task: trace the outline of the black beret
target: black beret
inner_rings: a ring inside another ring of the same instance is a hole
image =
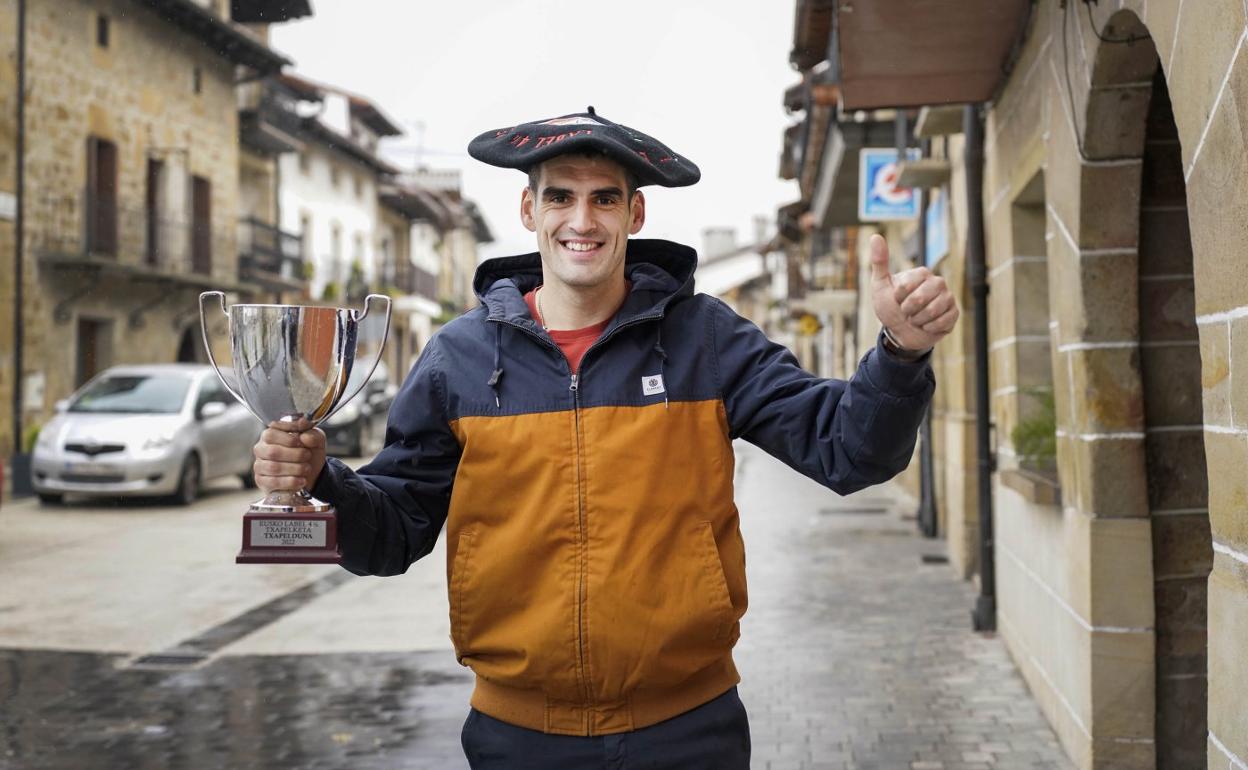
[[[490,165],[526,171],[555,156],[579,152],[598,152],[615,160],[634,173],[640,183],[672,187],[692,185],[700,179],[700,171],[697,166],[653,138],[626,126],[612,122],[596,114],[592,106],[584,113],[577,113],[486,132],[473,139],[468,146],[468,152],[474,158]]]

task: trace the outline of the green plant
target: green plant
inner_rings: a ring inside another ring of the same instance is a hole
[[[304,280],[309,281],[313,279],[316,273],[315,264],[310,261],[303,261],[301,268],[301,275]]]
[[[1050,388],[1033,388],[1022,392],[1035,399],[1038,409],[1034,415],[1019,422],[1011,432],[1011,439],[1015,449],[1021,460],[1026,463],[1049,467],[1056,456],[1056,415],[1054,395]]]
[[[32,424],[27,426],[23,433],[22,445],[24,453],[32,453],[35,446],[42,428],[41,424]]]
[[[324,287],[321,294],[321,301],[330,302],[337,300],[339,296],[339,285],[335,282],[329,282]]]

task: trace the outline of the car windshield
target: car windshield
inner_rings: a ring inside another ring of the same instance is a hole
[[[82,413],[124,413],[170,414],[180,412],[190,385],[189,377],[175,375],[111,375],[96,381],[74,400],[68,411]]]

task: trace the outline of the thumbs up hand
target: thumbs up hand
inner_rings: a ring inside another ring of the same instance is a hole
[[[944,279],[925,267],[918,267],[890,275],[887,243],[881,235],[875,233],[870,239],[870,255],[872,275],[872,294],[874,311],[881,322],[899,344],[908,351],[926,352],[952,330],[960,315],[957,305]]]

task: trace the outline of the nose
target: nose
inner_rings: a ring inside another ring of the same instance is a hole
[[[577,235],[587,235],[596,229],[596,222],[594,219],[591,201],[587,199],[578,200],[571,214],[571,218],[569,222],[569,226]]]

